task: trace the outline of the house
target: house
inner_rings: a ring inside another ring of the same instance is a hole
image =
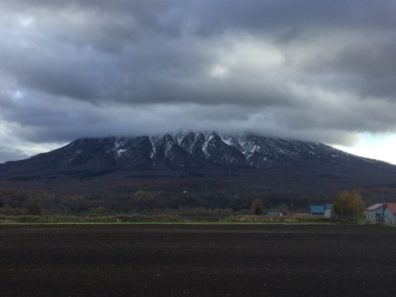
[[[366,209],[365,215],[366,213],[366,219],[369,221],[378,223],[383,221],[384,209],[385,204],[383,203],[377,203],[373,205],[372,205]]]
[[[366,219],[369,221],[378,223],[383,222],[389,224],[396,224],[396,203],[377,203],[367,208],[365,213],[366,215]]]
[[[310,215],[314,215],[323,216],[327,218],[331,218],[332,214],[332,209],[333,205],[331,204],[319,204],[315,205],[310,205],[309,210]]]

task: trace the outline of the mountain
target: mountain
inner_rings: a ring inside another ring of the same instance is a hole
[[[329,195],[339,190],[357,187],[372,187],[396,184],[396,166],[381,162],[355,156],[320,143],[308,142],[267,137],[251,134],[232,135],[217,133],[188,132],[153,136],[94,138],[79,139],[59,149],[32,157],[26,160],[9,162],[0,165],[0,182],[25,187],[49,187],[66,191],[76,190],[88,192],[97,191],[135,191],[141,188],[143,183],[159,190],[180,190],[184,181],[194,184],[197,191],[201,188],[216,184],[218,188],[237,187],[265,195],[271,195],[301,197],[307,195]]]

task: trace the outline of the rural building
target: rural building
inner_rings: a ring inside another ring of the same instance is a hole
[[[384,213],[384,203],[377,203],[367,208],[365,213],[366,215],[366,219],[373,222],[378,222],[376,223],[382,222]]]
[[[310,205],[309,210],[310,215],[314,215],[323,216],[327,218],[331,218],[332,214],[332,209],[333,205],[331,204],[320,204],[316,205]]]
[[[389,224],[396,224],[396,203],[376,203],[366,209],[366,219],[370,221],[379,223],[382,222]]]
[[[384,222],[390,224],[396,224],[396,203],[387,203],[386,205],[384,218]]]
[[[278,211],[270,211],[269,213],[268,211],[266,215],[270,217],[282,217],[283,215],[283,213]]]

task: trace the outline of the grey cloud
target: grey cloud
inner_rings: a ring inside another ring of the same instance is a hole
[[[316,65],[316,69],[323,67],[336,74],[343,75],[350,78],[346,82],[345,88],[353,88],[353,91],[364,97],[380,97],[395,100],[396,88],[396,35],[390,36],[385,40],[379,40],[376,38],[369,38],[362,44],[348,46],[337,52],[334,58],[328,60],[324,59],[324,63]]]
[[[130,135],[162,132],[181,129],[196,129],[242,131],[248,130],[270,135],[338,143],[350,143],[359,132],[379,133],[396,131],[396,120],[393,116],[395,96],[396,3],[390,0],[315,1],[311,0],[267,0],[263,1],[221,0],[182,1],[160,0],[135,1],[119,0],[110,1],[4,0],[0,2],[0,118],[17,138],[34,142],[63,142],[84,136]]]
[[[245,30],[252,32],[271,30],[275,28],[307,28],[347,26],[362,28],[385,28],[392,29],[396,23],[394,16],[395,4],[393,0],[380,0],[375,2],[368,0],[358,0],[344,1],[340,0],[326,1],[300,0],[277,0],[253,1],[231,0],[215,0],[187,1],[155,0],[140,1],[118,0],[111,1],[101,0],[94,1],[76,0],[72,1],[16,0],[4,0],[1,5],[9,10],[56,15],[79,13],[89,17],[100,19],[100,23],[107,23],[107,28],[111,27],[110,22],[116,27],[122,28],[121,24],[130,25],[130,19],[143,30],[149,33],[178,35],[186,32],[205,35],[221,33],[230,29]],[[114,20],[123,20],[115,23]],[[93,24],[99,24],[95,20]]]

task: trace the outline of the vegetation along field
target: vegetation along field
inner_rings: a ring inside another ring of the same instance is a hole
[[[0,296],[11,297],[82,296],[86,297],[115,296],[383,296],[396,296],[396,228],[378,226],[336,225],[167,225],[0,225]]]

